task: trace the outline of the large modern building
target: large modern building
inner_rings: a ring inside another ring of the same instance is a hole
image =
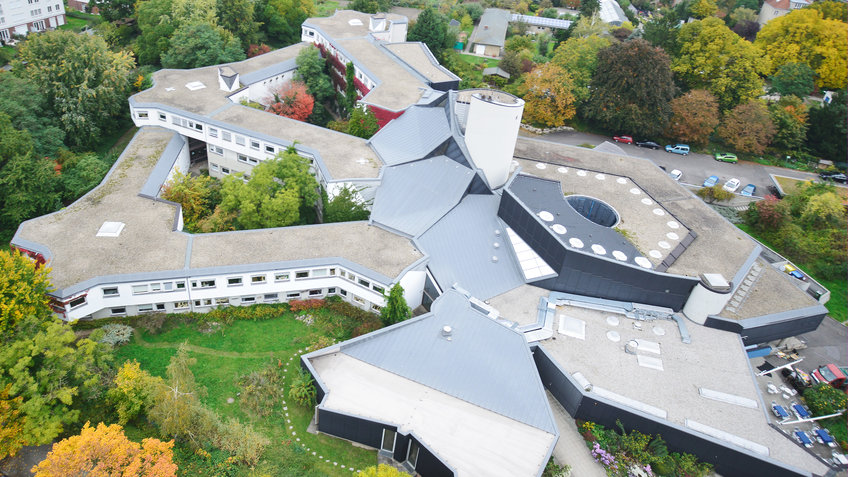
[[[56,312],[68,321],[162,311],[175,312],[337,295],[365,309],[380,310],[386,289],[400,282],[409,305],[428,311],[411,320],[301,357],[319,389],[316,430],[369,446],[422,475],[539,475],[560,440],[550,406],[553,398],[573,417],[663,434],[672,450],[694,453],[725,475],[823,475],[831,469],[823,457],[794,443],[769,412],[745,352],[758,344],[814,330],[825,316],[828,294],[779,271],[781,262],[647,160],[629,157],[613,144],[587,150],[517,136],[524,102],[508,93],[489,90],[458,90],[422,44],[403,42],[404,19],[342,11],[328,19],[310,19],[302,26],[305,42],[242,62],[186,71],[162,70],[154,76],[155,86],[130,98],[131,113],[141,128],[101,185],[66,209],[22,223],[11,245],[51,267]],[[312,161],[312,171],[331,195],[340,187],[353,184],[374,201],[369,221],[193,235],[182,231],[181,207],[158,197],[162,186],[175,171],[187,171],[192,160],[206,160],[211,174],[250,173],[253,166],[290,146]],[[356,68],[362,103],[384,111],[387,124],[368,142],[241,105],[292,79],[296,54],[311,43],[322,45],[322,52]]]
[[[0,41],[7,42],[12,41],[14,36],[25,36],[31,32],[45,31],[65,24],[65,11],[63,2],[54,0],[3,0],[0,4]]]

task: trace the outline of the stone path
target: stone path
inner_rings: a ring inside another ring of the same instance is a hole
[[[571,466],[571,476],[578,477],[607,477],[604,467],[593,459],[588,448],[578,430],[574,420],[550,393],[546,392],[560,435],[552,455],[558,464]]]

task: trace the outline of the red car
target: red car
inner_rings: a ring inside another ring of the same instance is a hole
[[[633,138],[630,136],[614,136],[613,139],[616,142],[620,142],[629,144],[633,144],[634,142]]]

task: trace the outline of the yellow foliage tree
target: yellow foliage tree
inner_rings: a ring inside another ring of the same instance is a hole
[[[716,4],[713,0],[697,0],[692,6],[690,10],[693,15],[697,18],[702,19],[709,17],[713,15],[717,12],[718,8]]]
[[[164,442],[153,438],[144,439],[141,444],[130,441],[124,434],[121,426],[99,423],[95,429],[86,422],[80,434],[57,442],[44,460],[32,469],[35,477],[62,477],[70,475],[85,475],[89,477],[176,477],[177,465],[173,463],[173,441]]]
[[[0,251],[0,343],[14,327],[16,323],[25,317],[32,316],[47,318],[51,313],[47,294],[52,288],[49,279],[50,268],[41,267],[24,255],[16,252]]]
[[[0,391],[0,461],[6,457],[15,455],[20,448],[27,444],[23,437],[23,422],[25,418],[19,414],[21,412],[17,409],[23,401],[23,397],[9,398],[9,392],[11,385],[9,384]]]
[[[788,14],[769,21],[758,34],[754,44],[760,49],[771,62],[771,67],[768,73],[772,73],[782,66],[789,63],[805,63],[816,72],[816,85],[822,88],[842,89],[848,81],[848,24],[834,19],[825,19],[820,11],[810,7],[792,11]]]
[[[552,63],[546,63],[535,68],[528,74],[519,91],[525,101],[524,118],[526,122],[552,127],[562,126],[566,120],[573,118],[576,112],[573,80],[569,73],[564,69]]]
[[[391,466],[384,464],[381,464],[369,467],[361,471],[357,476],[364,477],[409,477],[409,474],[401,471]]]
[[[152,404],[152,395],[158,386],[162,386],[162,379],[158,377],[153,377],[146,371],[141,369],[138,361],[132,360],[124,363],[118,371],[115,380],[115,387],[109,390],[107,394],[107,399],[116,409],[119,416],[119,424],[124,425],[136,417],[144,411],[147,411]]]

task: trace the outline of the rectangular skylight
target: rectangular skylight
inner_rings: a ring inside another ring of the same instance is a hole
[[[124,228],[125,224],[121,222],[110,222],[108,221],[103,223],[96,235],[98,237],[118,237]]]
[[[523,274],[526,280],[533,280],[555,274],[554,270],[534,251],[529,247],[523,239],[510,228],[506,228],[507,232],[514,251],[522,269]]]
[[[200,90],[205,88],[205,86],[202,82],[198,81],[194,81],[186,84],[186,88],[192,91]]]

